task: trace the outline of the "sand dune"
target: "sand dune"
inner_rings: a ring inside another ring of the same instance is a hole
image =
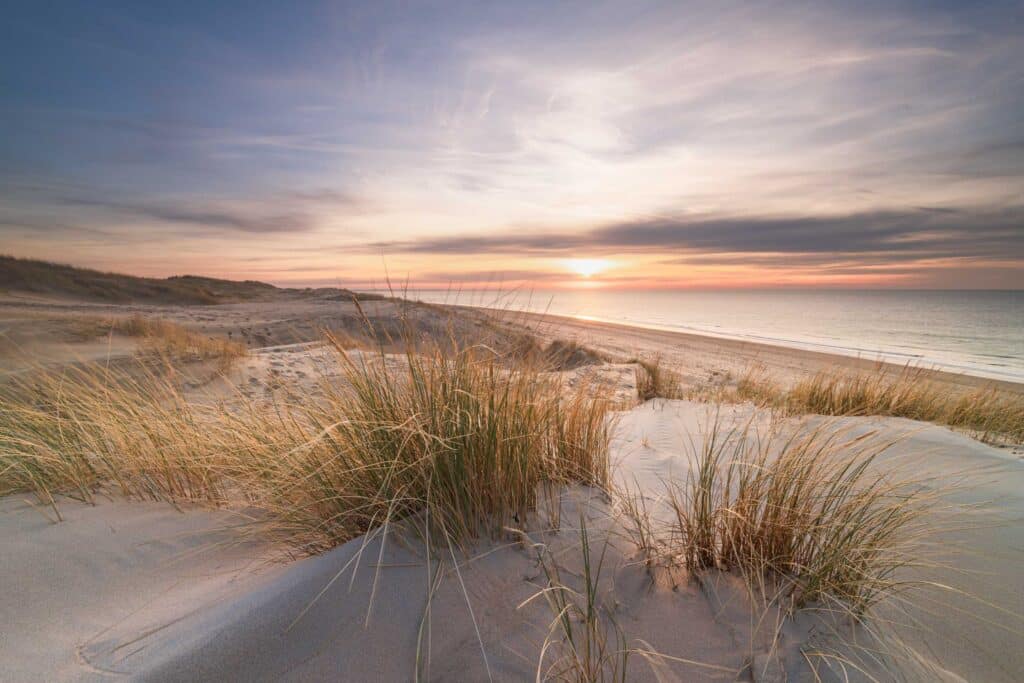
[[[276,549],[259,543],[241,543],[226,528],[238,520],[231,513],[173,509],[163,505],[110,501],[92,507],[64,500],[65,521],[56,525],[22,496],[3,500],[0,617],[5,625],[0,652],[8,680],[104,680],[124,676],[140,680],[410,680],[419,662],[428,680],[532,679],[552,615],[542,600],[527,601],[542,585],[535,547],[511,540],[482,544],[460,559],[459,574],[448,566],[427,607],[431,572],[440,565],[422,546],[376,535],[354,540],[321,556],[287,563],[265,561]],[[760,634],[750,632],[752,605],[729,577],[676,587],[651,585],[605,499],[582,488],[565,493],[559,534],[532,533],[529,543],[544,543],[566,563],[568,576],[579,571],[578,509],[585,509],[595,545],[611,540],[600,592],[628,638],[669,656],[701,662],[705,667],[666,660],[656,671],[639,656],[630,663],[631,680],[729,680],[750,675],[751,661],[762,666],[754,680],[771,680],[784,668],[787,680],[814,680],[801,651],[827,645],[811,620],[796,621]],[[900,632],[927,658],[968,680],[1011,681],[1022,668],[1019,619],[1002,611],[1024,614],[1019,566],[1024,538],[1019,522],[949,535],[958,548],[949,559],[959,569],[984,572],[984,577],[944,575],[965,585],[976,598],[950,599],[917,615],[924,630]],[[1024,511],[1024,467],[1002,452],[938,427],[894,419],[846,418],[836,428],[906,436],[886,457],[951,482],[969,471],[973,485],[957,494],[956,505],[995,500],[998,513],[1014,520]],[[618,481],[637,485],[655,500],[660,479],[686,474],[689,448],[697,447],[710,417],[707,404],[654,400],[619,415],[614,442]],[[767,425],[770,417],[740,405],[719,419]]]
[[[588,522],[592,547],[609,547],[599,593],[631,647],[667,655],[656,664],[639,654],[629,659],[630,680],[842,680],[842,666],[806,653],[847,648],[831,634],[837,625],[805,613],[795,620],[756,603],[732,575],[712,573],[694,580],[649,575],[614,502],[591,490],[576,488],[563,492],[561,531],[483,541],[466,554],[457,553],[458,573],[448,557],[431,556],[420,542],[375,532],[315,557],[282,561],[282,548],[238,534],[239,511],[175,509],[167,505],[110,500],[91,506],[65,499],[60,524],[26,494],[0,499],[0,658],[3,680],[411,680],[418,669],[426,680],[532,680],[554,616],[542,598],[530,600],[545,583],[538,553],[557,555],[567,583],[581,589],[580,513]],[[994,448],[942,427],[897,418],[834,418],[829,428],[899,439],[877,466],[909,469],[935,489],[957,483],[935,522],[946,568],[907,577],[954,584],[963,594],[940,590],[889,614],[906,649],[883,665],[928,679],[1014,681],[1024,669],[1024,576],[1019,569],[1024,551],[1024,467],[1015,448]],[[715,414],[724,424],[788,431],[825,418],[781,418],[749,404],[728,406],[656,399],[634,407],[637,386],[629,356],[662,354],[691,386],[736,375],[752,362],[762,362],[783,377],[801,377],[844,360],[806,352],[594,323],[525,316],[502,323],[551,341],[574,339],[593,347],[610,361],[563,372],[569,387],[583,381],[610,389],[620,407],[612,442],[616,484],[638,489],[658,516],[664,479],[684,478]],[[67,338],[78,316],[138,314],[161,317],[196,330],[243,341],[251,348],[221,379],[197,366],[185,394],[223,398],[235,390],[256,401],[286,385],[316,394],[316,383],[337,373],[336,361],[316,339],[322,328],[356,334],[363,315],[351,301],[302,297],[292,300],[212,306],[122,306],[5,300],[4,332],[27,342],[44,360],[123,359],[135,352],[131,340]],[[453,320],[432,307],[415,308],[414,329],[428,337]],[[398,303],[380,300],[364,306],[373,321],[394,321]],[[977,386],[979,379],[934,374],[935,380],[956,387]],[[467,336],[483,324],[473,316],[457,320]],[[435,588],[431,577],[443,559],[445,568]]]

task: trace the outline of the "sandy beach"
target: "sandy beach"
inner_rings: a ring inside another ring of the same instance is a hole
[[[673,1],[190,3],[152,2],[5,2],[0,40],[0,683],[253,683],[1024,683],[1024,9],[1024,2],[773,3]]]
[[[552,612],[536,592],[544,586],[543,556],[559,557],[567,581],[581,592],[580,519],[589,527],[589,546],[602,548],[601,601],[636,652],[628,664],[629,680],[862,680],[898,673],[908,679],[1014,681],[1021,670],[1022,576],[1024,466],[1017,448],[996,448],[944,427],[896,417],[780,417],[749,404],[719,406],[682,400],[637,401],[637,357],[659,356],[679,372],[685,387],[734,381],[755,363],[785,383],[828,369],[875,370],[871,360],[549,316],[504,315],[499,330],[528,330],[543,342],[574,340],[605,359],[558,373],[568,386],[602,386],[615,398],[610,450],[614,490],[633,490],[657,518],[670,518],[662,483],[687,478],[715,423],[725,432],[738,429],[786,436],[819,424],[851,441],[867,437],[893,443],[873,466],[884,472],[908,471],[943,500],[930,524],[942,531],[928,542],[940,547],[932,566],[900,569],[900,580],[951,583],[956,591],[924,591],[925,600],[888,603],[881,610],[897,649],[876,655],[869,636],[826,614],[788,613],[781,604],[760,599],[729,573],[707,573],[699,580],[646,567],[619,502],[585,486],[561,491],[559,532],[537,529],[475,544],[468,552],[442,557],[416,539],[399,540],[380,528],[315,557],[296,556],[277,542],[242,533],[251,510],[128,501],[111,491],[89,504],[63,497],[54,509],[28,493],[5,496],[0,507],[0,533],[5,550],[0,561],[0,617],[7,626],[0,641],[0,659],[7,680],[366,680],[523,680],[535,678],[552,626]],[[169,320],[207,334],[244,340],[249,350],[220,379],[195,364],[203,378],[184,390],[190,400],[273,400],[287,386],[317,397],[319,382],[342,377],[335,353],[316,340],[324,328],[355,336],[364,315],[378,323],[394,319],[405,304],[386,301],[353,302],[315,296],[303,299],[203,306],[111,305],[8,297],[0,308],[6,333],[49,363],[128,360],[141,349],[136,339],[120,337],[81,339],[73,335],[84,317],[141,315]],[[451,319],[438,307],[415,307],[416,330],[441,330]],[[986,385],[982,379],[934,372],[927,379],[962,391]],[[493,315],[477,310],[456,313],[466,331]],[[23,356],[7,355],[8,378],[21,375]],[[999,389],[1020,394],[1024,387],[1003,383]]]
[[[439,562],[421,546],[382,541],[380,534],[354,541],[318,557],[291,562],[270,559],[275,548],[232,538],[228,528],[239,521],[231,512],[177,511],[164,504],[105,501],[93,506],[62,500],[63,521],[56,525],[37,505],[18,495],[4,499],[0,519],[4,547],[0,612],[8,627],[0,645],[7,680],[317,680],[410,680],[423,654],[423,624],[432,625],[424,680],[522,680],[532,678],[551,615],[540,600],[523,605],[537,590],[540,572],[531,543],[544,543],[565,558],[566,570],[579,579],[577,509],[585,509],[594,544],[611,543],[600,589],[622,628],[652,650],[691,662],[663,661],[654,667],[635,657],[629,680],[839,680],[864,677],[816,660],[812,668],[801,653],[823,648],[843,649],[811,615],[794,621],[751,601],[742,586],[726,575],[697,584],[651,583],[622,531],[623,521],[595,494],[570,490],[563,501],[564,528],[555,535],[536,533],[527,541],[478,545],[431,593],[429,578]],[[1000,501],[968,523],[976,529],[948,532],[948,566],[928,578],[953,582],[970,594],[959,599],[937,590],[934,604],[890,613],[901,638],[925,662],[899,661],[913,681],[916,667],[947,680],[1013,681],[1023,665],[1018,632],[1024,590],[1018,570],[1024,540],[1018,520],[1024,512],[1024,466],[997,450],[945,430],[893,419],[850,418],[834,427],[902,439],[886,458],[940,484],[969,476],[971,487],[949,503],[971,516],[971,505]],[[658,480],[684,475],[709,416],[706,404],[654,401],[620,414],[612,445],[618,480],[648,492],[655,506]],[[729,414],[728,420],[745,421],[752,417],[748,409]]]
[[[80,316],[140,315],[170,320],[211,335],[228,335],[254,349],[316,340],[323,329],[343,330],[360,335],[364,324],[349,295],[330,293],[320,296],[220,305],[215,307],[163,305],[108,305],[61,299],[15,295],[0,296],[0,319],[5,337],[20,345],[30,340],[34,354],[61,359],[72,355],[84,359],[131,353],[131,344],[120,338],[81,340],[67,334],[68,322]],[[657,356],[682,374],[684,382],[694,385],[735,381],[753,368],[761,368],[776,381],[787,383],[827,370],[872,371],[882,366],[898,372],[902,367],[871,359],[688,333],[659,330],[568,317],[515,311],[456,307],[446,307],[474,318],[484,316],[548,340],[574,340],[619,362],[641,357]],[[929,380],[958,389],[993,387],[1013,393],[1024,393],[1024,384],[924,368],[920,372]],[[372,301],[363,305],[373,320],[390,320],[404,305],[396,303]],[[446,318],[437,314],[445,307],[416,307],[427,328],[444,326]]]
[[[670,366],[681,369],[687,382],[698,383],[713,381],[725,375],[740,377],[752,367],[763,367],[767,373],[779,381],[787,383],[827,370],[871,371],[881,366],[897,372],[902,366],[880,361],[876,358],[827,353],[764,343],[750,342],[705,335],[652,329],[621,324],[544,314],[494,311],[500,317],[510,316],[549,338],[571,338],[620,360],[643,355],[660,355]],[[1024,394],[1024,384],[980,377],[924,367],[924,376],[929,380],[959,388],[976,388],[982,386],[994,386],[1006,391]]]

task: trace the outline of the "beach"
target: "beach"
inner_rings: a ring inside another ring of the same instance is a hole
[[[334,294],[273,301],[222,304],[215,307],[168,305],[107,305],[91,302],[14,295],[0,296],[0,316],[6,337],[18,342],[31,339],[34,353],[61,358],[73,354],[87,359],[131,352],[122,339],[78,339],[68,335],[66,322],[82,316],[137,315],[156,317],[188,326],[208,334],[228,335],[253,349],[316,340],[321,329],[339,329],[360,334],[363,323],[349,296]],[[515,310],[456,306],[439,306],[433,309],[418,308],[432,324],[443,325],[445,318],[437,312],[447,309],[487,316],[548,340],[574,340],[620,361],[656,355],[683,374],[685,382],[696,384],[739,378],[752,369],[763,367],[772,377],[785,384],[826,370],[873,370],[881,365],[897,372],[904,364],[887,362],[873,355],[855,356],[724,337]],[[1024,383],[916,365],[927,379],[962,390],[991,386],[1009,392],[1024,393]],[[374,301],[365,305],[374,316],[392,316],[403,308],[399,303]],[[40,323],[49,320],[54,327],[53,334],[41,335]]]
[[[854,371],[869,371],[881,366],[897,372],[906,365],[886,361],[870,355],[860,357],[708,335],[647,328],[623,324],[544,314],[518,312],[511,315],[549,338],[571,338],[617,358],[657,354],[674,367],[679,368],[688,382],[700,383],[727,374],[738,378],[751,368],[762,366],[772,376],[783,382],[790,382],[824,371],[839,369]],[[1024,392],[1022,383],[920,366],[927,380],[958,388],[997,387],[1002,390],[1018,393]],[[506,312],[496,310],[495,315],[508,316]]]
[[[572,485],[558,493],[558,532],[541,523],[443,552],[381,526],[313,557],[251,529],[259,510],[233,504],[139,502],[103,486],[88,503],[65,496],[49,502],[28,492],[5,496],[0,507],[0,535],[7,550],[0,561],[0,617],[7,626],[0,647],[6,678],[66,680],[316,680],[327,678],[394,680],[521,680],[534,678],[566,644],[553,635],[557,620],[539,591],[551,583],[545,558],[556,558],[573,595],[586,593],[583,547],[601,548],[602,568],[594,590],[616,631],[630,647],[629,680],[868,680],[893,673],[921,679],[1012,681],[1020,671],[1021,581],[1024,468],[1019,444],[988,445],[962,430],[895,417],[784,416],[751,403],[636,397],[644,359],[657,358],[680,377],[682,391],[734,385],[754,366],[784,386],[823,372],[878,372],[876,361],[727,339],[553,316],[352,300],[316,295],[294,299],[202,306],[101,304],[12,297],[4,301],[2,322],[23,349],[33,329],[47,331],[36,343],[47,364],[127,364],[146,349],[145,340],[118,334],[83,339],[73,336],[85,316],[143,316],[166,320],[207,335],[244,340],[247,350],[222,373],[205,361],[189,362],[182,396],[189,402],[244,400],[253,407],[298,394],[318,401],[323,389],[347,377],[337,350],[319,340],[324,330],[354,341],[367,320],[382,328],[402,315],[422,334],[451,328],[452,314],[465,335],[488,332],[505,341],[529,332],[538,348],[575,343],[584,348],[553,373],[568,389],[603,393],[613,399],[609,436],[610,492]],[[694,458],[715,440],[783,443],[820,428],[841,443],[888,443],[872,467],[887,474],[907,472],[940,501],[922,522],[933,529],[927,564],[898,569],[900,581],[950,583],[955,591],[923,590],[926,599],[886,602],[876,609],[895,648],[880,656],[872,644],[882,631],[854,635],[845,619],[812,610],[792,612],[781,600],[758,597],[735,574],[714,571],[693,575],[646,561],[620,497],[627,491],[645,501],[652,519],[670,520],[663,484],[692,477]],[[1020,384],[927,370],[924,380],[955,393],[993,386],[1013,396],[1024,392]],[[24,355],[7,357],[7,382],[22,375]],[[387,351],[387,372],[405,372],[402,353]]]
[[[0,683],[217,682],[548,683],[1020,683],[1024,678],[1024,3],[623,2],[157,3],[7,3],[0,29],[4,58],[0,112]]]

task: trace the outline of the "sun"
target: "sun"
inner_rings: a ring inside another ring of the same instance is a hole
[[[574,258],[565,260],[565,265],[568,269],[585,278],[589,278],[608,269],[612,262],[605,259]]]

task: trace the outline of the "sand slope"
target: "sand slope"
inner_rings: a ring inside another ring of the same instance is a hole
[[[93,507],[66,500],[59,506],[65,521],[55,524],[47,516],[53,511],[36,509],[25,497],[13,495],[0,500],[0,670],[4,681],[67,680],[100,676],[78,652],[111,640],[111,630],[146,623],[168,622],[197,609],[231,598],[265,576],[283,569],[258,562],[268,548],[241,543],[224,529],[237,521],[226,513],[192,510],[183,514],[164,504],[108,502]]]
[[[880,616],[894,621],[893,633],[923,659],[923,673],[907,659],[899,665],[917,671],[924,680],[1019,681],[1024,675],[1024,461],[1005,449],[994,448],[943,427],[899,418],[858,417],[840,418],[792,418],[776,426],[783,431],[823,422],[851,438],[870,433],[881,441],[895,441],[875,466],[914,480],[935,491],[945,491],[933,514],[934,536],[929,539],[928,561],[940,565],[930,570],[907,570],[900,578],[935,581],[954,590],[934,589],[907,596],[920,604],[885,610]],[[701,436],[716,418],[725,426],[750,424],[764,433],[772,421],[768,413],[749,406],[715,406],[684,401],[653,400],[621,416],[614,445],[620,459],[619,482],[624,485],[636,485],[649,492],[660,490],[660,483],[669,471],[676,477],[685,477],[690,454],[702,444]]]
[[[16,562],[5,562],[5,575],[19,578],[0,592],[0,613],[8,627],[0,653],[6,680],[106,680],[126,675],[139,680],[409,680],[415,668],[422,623],[422,661],[429,680],[488,680],[532,679],[552,615],[541,599],[520,607],[543,581],[533,548],[517,543],[488,544],[477,549],[475,560],[461,557],[459,575],[447,570],[433,596],[427,626],[428,561],[421,550],[408,550],[390,541],[381,554],[380,539],[358,539],[321,556],[259,572],[241,572],[234,551],[221,549],[192,554],[194,547],[211,541],[211,515],[192,512],[185,514],[130,504],[103,504],[93,509],[69,504],[67,522],[43,528],[23,509],[4,515],[5,539],[15,537]],[[630,564],[616,544],[608,549],[602,592],[624,630],[660,651],[717,665],[719,669],[671,663],[662,668],[677,680],[732,680],[745,663],[747,647],[738,644],[736,626],[717,620],[710,601],[698,590],[651,589],[640,567]],[[567,516],[562,532],[533,540],[548,542],[559,555],[570,580],[579,569],[577,537]],[[603,543],[610,521],[597,501],[589,513],[595,541]],[[632,663],[637,680],[653,680],[652,669],[639,658]],[[565,512],[571,515],[575,505],[567,502]]]
[[[261,563],[272,547],[230,544],[223,528],[234,521],[230,513],[193,511],[182,514],[164,505],[112,502],[90,507],[67,501],[62,507],[66,521],[55,525],[16,495],[0,501],[0,668],[3,680],[108,680],[126,677],[141,680],[411,680],[419,660],[426,680],[531,680],[553,615],[541,599],[522,605],[544,582],[535,544],[544,543],[565,567],[563,578],[579,589],[579,509],[585,509],[594,547],[609,542],[599,595],[632,645],[711,665],[699,666],[672,661],[654,669],[640,656],[630,660],[632,680],[772,680],[783,669],[788,680],[814,680],[799,648],[824,644],[814,621],[803,619],[780,625],[768,614],[769,629],[751,628],[752,607],[738,584],[728,576],[706,577],[702,584],[652,585],[604,498],[582,489],[565,493],[559,534],[532,533],[527,543],[510,538],[483,543],[460,558],[458,574],[451,569],[451,556],[427,607],[432,575],[439,564],[419,544],[359,538],[326,554],[286,564]],[[962,548],[950,557],[959,567],[987,572],[958,578],[990,607],[973,600],[950,600],[919,614],[923,629],[900,631],[917,650],[949,670],[948,680],[1013,681],[1024,669],[1021,621],[1005,612],[1024,613],[1022,575],[1024,466],[999,451],[941,428],[903,420],[854,418],[837,421],[839,428],[909,435],[890,452],[888,463],[895,467],[909,463],[948,482],[971,470],[973,486],[949,502],[959,505],[994,499],[1009,525],[948,534]],[[685,475],[688,455],[711,416],[705,404],[656,400],[619,415],[614,444],[620,481],[638,485],[655,498],[660,477]],[[770,417],[747,407],[729,407],[719,417],[737,424],[750,420],[765,427]],[[954,609],[967,609],[979,618],[960,616]]]

